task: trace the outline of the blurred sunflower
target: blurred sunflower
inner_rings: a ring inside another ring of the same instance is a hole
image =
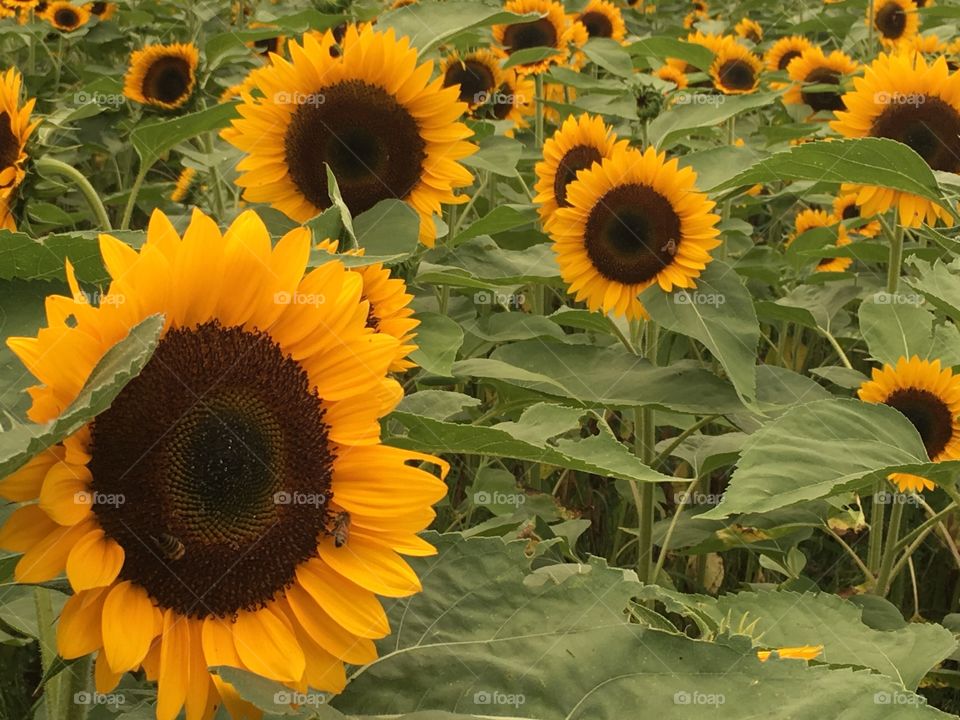
[[[462,56],[455,52],[446,59],[442,67],[443,87],[458,87],[460,101],[466,103],[471,111],[488,102],[491,96],[503,84],[503,73],[498,56],[489,49],[479,49]]]
[[[858,391],[859,398],[865,402],[886,404],[901,412],[917,429],[929,457],[934,462],[960,457],[960,425],[956,422],[960,410],[960,376],[955,376],[950,368],[942,369],[940,360],[930,361],[914,356],[908,360],[901,356],[895,367],[887,364],[872,370],[872,379],[863,383]],[[893,473],[888,478],[898,485],[901,492],[931,490],[935,484],[928,479],[907,473]]]
[[[688,167],[680,169],[676,159],[667,161],[665,155],[650,147],[644,152],[631,149],[624,150],[581,172],[566,188],[567,207],[557,208],[550,230],[562,277],[578,301],[583,300],[592,311],[600,310],[633,319],[645,317],[645,312],[636,295],[656,282],[666,293],[678,288],[693,288],[697,277],[712,259],[710,251],[719,245],[718,216],[710,212],[715,204],[695,188],[696,174]]]
[[[83,6],[91,15],[98,17],[100,21],[105,21],[111,19],[115,14],[118,8],[117,3],[109,2],[91,2]]]
[[[131,53],[129,68],[125,76],[124,95],[133,101],[170,110],[182,107],[190,98],[196,85],[196,71],[199,61],[199,52],[195,45],[178,43],[167,45],[153,45]]]
[[[505,133],[512,137],[515,129],[523,129],[529,126],[528,118],[533,116],[535,109],[535,82],[524,75],[520,75],[511,68],[503,71],[501,84],[491,98],[488,104],[489,111],[495,119],[513,122],[514,127]]]
[[[730,38],[720,47],[710,68],[710,74],[716,88],[725,94],[748,94],[757,90],[763,65],[760,59],[751,51]]]
[[[943,55],[930,63],[921,55],[885,54],[878,57],[867,69],[864,77],[854,80],[855,90],[842,97],[847,111],[836,112],[836,120],[830,123],[831,128],[845,137],[880,137],[893,139],[909,146],[918,153],[933,170],[954,173],[960,172],[960,73],[951,73]],[[925,221],[932,226],[938,218],[947,224],[953,224],[949,211],[935,203],[912,194],[885,188],[865,186],[857,189],[857,203],[867,215],[879,215],[894,206],[898,207],[900,222],[906,227],[918,227]],[[854,188],[845,186],[843,192],[853,192]]]
[[[837,236],[833,247],[842,247],[851,243],[850,238],[843,225],[839,223],[837,218],[822,210],[812,209],[806,209],[797,214],[795,221],[795,233],[787,242],[787,247],[798,237],[811,230],[819,228],[833,228]],[[852,264],[852,258],[844,257],[825,257],[818,261],[815,272],[845,272]]]
[[[677,86],[676,89],[685,89],[688,85],[688,80],[686,74],[680,69],[674,66],[668,64],[662,66],[656,70],[655,75],[662,80],[673,83]]]
[[[251,22],[247,27],[252,30],[259,29],[274,29],[278,31],[276,36],[253,41],[246,45],[260,55],[268,57],[272,53],[281,53],[287,38],[279,33],[279,29],[275,26],[266,23],[256,22]]]
[[[545,16],[536,20],[509,24],[494,25],[492,29],[494,39],[497,45],[495,51],[505,57],[522,50],[541,47],[550,48],[555,51],[545,58],[516,66],[517,72],[524,74],[538,74],[544,72],[552,65],[565,62],[569,54],[569,24],[563,5],[552,0],[506,0],[503,10],[517,14],[537,13]]]
[[[795,35],[778,39],[766,53],[765,58],[767,69],[773,72],[786,70],[792,60],[801,56],[804,51],[812,47],[812,44],[805,36]]]
[[[787,104],[807,104],[815,113],[823,111],[834,111],[844,109],[841,84],[843,77],[858,71],[858,63],[841,51],[834,51],[827,55],[818,47],[810,47],[802,52],[800,56],[792,60],[787,67],[789,77],[793,84],[781,99]],[[828,86],[837,86],[835,91]]]
[[[575,20],[583,24],[590,38],[609,38],[619,42],[626,38],[626,27],[620,9],[608,0],[590,0],[583,10],[574,16]]]
[[[684,17],[682,24],[684,29],[691,29],[700,21],[709,19],[708,13],[697,10],[693,10]]]
[[[604,123],[601,117],[584,114],[577,117],[569,116],[551,138],[543,144],[543,159],[534,166],[537,179],[534,189],[537,193],[535,199],[543,225],[546,229],[552,221],[557,207],[569,207],[566,195],[567,186],[576,178],[579,171],[590,168],[593,164],[611,156],[616,149],[625,149],[628,144],[626,140],[618,140],[612,129]]]
[[[73,297],[47,297],[47,326],[34,338],[10,338],[7,344],[37,379],[28,416],[38,423],[54,418],[73,401],[101,357],[139,321],[158,312],[167,318],[158,346],[143,370],[95,420],[0,482],[0,496],[22,504],[0,529],[0,546],[22,554],[14,574],[19,582],[43,582],[65,571],[74,592],[63,609],[57,630],[57,650],[66,659],[96,652],[96,689],[109,693],[125,672],[140,668],[158,684],[157,720],[173,720],[184,707],[187,720],[209,720],[222,700],[234,717],[253,715],[224,680],[207,672],[207,666],[226,665],[248,670],[296,689],[338,692],[345,684],[343,663],[364,664],[377,657],[372,640],[389,634],[389,624],[377,596],[402,597],[419,591],[420,581],[401,555],[431,555],[435,550],[416,535],[435,515],[430,506],[446,494],[445,483],[411,463],[447,466],[437,458],[381,445],[379,421],[403,396],[398,383],[384,376],[398,349],[397,339],[368,327],[369,303],[361,299],[362,277],[334,259],[308,272],[311,237],[305,228],[294,229],[273,246],[260,217],[247,210],[222,235],[212,220],[196,210],[182,238],[159,210],[151,217],[145,245],[138,251],[105,234],[100,249],[112,281],[99,306],[88,305],[68,262],[67,277]]]
[[[25,175],[24,165],[28,157],[25,148],[30,135],[39,124],[40,120],[30,121],[30,116],[36,101],[31,99],[21,103],[20,96],[23,76],[15,69],[11,68],[4,73],[0,73],[0,200],[8,200]]]
[[[62,32],[70,32],[79,28],[89,22],[91,15],[85,7],[77,6],[65,1],[49,3],[41,16],[50,23],[53,27]]]
[[[861,209],[856,203],[857,193],[845,193],[837,196],[834,201],[833,206],[833,215],[842,221],[858,220],[863,217]],[[881,223],[877,220],[872,220],[864,224],[849,230],[851,234],[866,237],[875,237],[881,232]]]
[[[868,24],[872,23],[884,45],[893,45],[916,34],[919,28],[920,22],[916,3],[911,0],[877,0],[873,6],[873,17],[866,20]]]
[[[180,173],[175,183],[174,189],[171,191],[170,198],[173,202],[183,202],[186,198],[189,191],[196,177],[197,172],[195,168],[189,167],[184,167]]]
[[[458,100],[457,88],[444,88],[442,77],[431,81],[432,62],[418,65],[416,48],[411,48],[408,38],[397,39],[392,29],[383,33],[350,25],[344,34],[342,56],[331,57],[329,50],[337,43],[333,32],[304,36],[302,45],[291,40],[288,47],[293,62],[283,61],[261,68],[253,80],[264,96],[261,100],[243,92],[239,118],[221,135],[248,155],[237,164],[241,174],[237,181],[247,201],[268,203],[301,223],[330,206],[326,165],[335,174],[343,201],[355,216],[385,199],[398,198],[409,204],[420,216],[420,242],[432,247],[436,236],[433,217],[441,212],[441,203],[458,204],[468,199],[454,194],[454,189],[471,184],[474,176],[457,161],[475,152],[475,146],[465,141],[473,132],[459,120],[468,106]]]
[[[763,31],[761,26],[755,21],[749,18],[744,18],[736,24],[734,29],[737,36],[749,40],[755,44],[759,44],[763,39]]]
[[[898,42],[896,48],[897,52],[916,53],[921,53],[927,55],[940,55],[948,52],[948,45],[938,36],[932,33],[925,35],[917,34],[911,37]]]

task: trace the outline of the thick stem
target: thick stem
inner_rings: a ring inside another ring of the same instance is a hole
[[[886,289],[888,294],[894,294],[898,292],[903,255],[904,233],[903,226],[897,223],[889,238],[890,243],[888,264],[887,285]]]
[[[124,210],[119,229],[124,230],[128,229],[139,192],[143,184],[148,170],[148,166],[142,165],[136,176],[133,184]]]
[[[544,140],[544,113],[545,109],[544,98],[544,86],[542,73],[535,76],[536,102],[535,129],[535,142],[537,148],[542,148]]]
[[[872,591],[875,594],[884,597],[888,592],[894,560],[897,553],[897,544],[903,515],[905,495],[898,493],[893,496],[894,503],[890,515],[885,546],[877,579]]]
[[[105,208],[97,192],[83,174],[72,166],[58,160],[44,157],[37,160],[36,166],[40,174],[55,174],[69,179],[83,195],[94,215],[101,230],[107,231],[111,230],[110,220]]]

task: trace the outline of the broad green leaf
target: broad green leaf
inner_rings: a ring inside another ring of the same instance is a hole
[[[139,373],[152,356],[164,322],[162,316],[156,315],[147,318],[131,329],[126,337],[107,351],[95,367],[73,403],[57,418],[45,424],[18,423],[0,435],[0,478],[8,476],[41,451],[60,442],[80,428],[109,406],[129,381]]]
[[[417,415],[439,420],[447,420],[469,408],[474,408],[482,404],[479,399],[462,393],[438,390],[422,390],[406,395],[397,407],[397,411],[413,415]]]
[[[609,38],[592,38],[583,46],[583,51],[589,60],[612,74],[622,77],[631,77],[634,72],[632,60],[629,54],[620,43]]]
[[[517,175],[516,167],[523,152],[523,144],[516,140],[502,136],[489,136],[480,141],[479,151],[461,160],[462,164],[475,169],[485,170],[495,174],[507,177],[513,177]]]
[[[656,284],[641,293],[640,299],[652,319],[667,329],[700,340],[720,362],[745,405],[752,407],[756,401],[756,355],[760,332],[751,296],[738,274],[730,267],[719,261],[713,261],[696,281],[696,289],[666,293]]]
[[[367,254],[374,256],[388,256],[396,259],[391,262],[396,262],[411,255],[419,246],[418,238],[420,223],[419,215],[406,203],[395,199],[388,199],[379,202],[372,208],[356,216],[353,220],[353,226],[359,247],[364,248]]]
[[[630,44],[627,49],[632,56],[652,57],[662,60],[669,58],[675,58],[680,59],[702,70],[707,71],[712,63],[715,55],[707,48],[698,44],[686,42],[672,37],[662,36],[657,36],[638,40]]]
[[[862,301],[859,310],[860,330],[874,359],[881,363],[895,365],[900,357],[909,358],[916,355],[923,359],[938,359],[930,356],[934,345],[933,313],[920,306],[925,298],[917,293],[899,293],[895,294],[879,293]]]
[[[340,221],[343,228],[346,234],[346,239],[350,248],[356,245],[357,238],[353,223],[351,212],[342,197],[337,180],[330,165],[325,163],[326,174],[327,178],[328,195],[331,202],[331,207],[339,211]]]
[[[260,709],[273,715],[300,716],[300,712],[290,706],[297,698],[305,704],[313,696],[317,698],[317,704],[325,704],[326,696],[316,693],[297,693],[295,698],[294,691],[275,681],[260,676],[248,671],[228,666],[216,666],[209,669],[233,686],[242,697]],[[324,702],[319,702],[322,696]]]
[[[939,260],[932,264],[914,260],[913,264],[917,267],[919,277],[913,278],[909,276],[906,280],[907,284],[917,292],[921,293],[932,303],[956,321],[960,321],[960,264],[957,260],[947,263]]]
[[[521,49],[511,53],[508,59],[504,62],[502,67],[505,69],[513,68],[520,65],[531,64],[547,59],[556,55],[558,51],[554,48],[548,47],[532,47]]]
[[[467,1],[433,2],[429,0],[389,11],[377,17],[377,28],[394,28],[398,37],[409,37],[411,45],[419,48],[421,55],[440,44],[449,41],[457,35],[468,30],[494,25],[536,20],[540,14],[520,15],[502,10],[499,6]]]
[[[202,134],[226,127],[231,119],[237,117],[235,103],[223,103],[195,112],[177,117],[144,123],[136,125],[130,135],[130,140],[141,161],[143,167],[150,167],[165,153],[179,143]]]
[[[702,128],[714,127],[743,112],[757,108],[769,106],[777,95],[773,93],[761,93],[737,96],[711,95],[693,92],[678,95],[676,105],[661,114],[649,124],[648,135],[650,142],[662,150],[670,148],[691,131]],[[749,186],[755,183],[741,183]]]
[[[824,142],[805,143],[761,160],[756,165],[712,189],[718,191],[756,184],[802,180],[818,182],[855,183],[885,187],[910,193],[933,200],[942,200],[942,195],[932,171],[923,159],[909,146],[886,138],[859,138]]]
[[[520,312],[496,312],[461,323],[464,331],[488,342],[499,343],[531,339],[539,337],[550,337],[560,340],[566,339],[566,335],[558,324],[543,316],[539,315]]]
[[[484,236],[466,241],[454,249],[439,247],[432,249],[424,255],[418,271],[417,279],[418,283],[444,284],[482,289],[489,289],[499,286],[548,281],[559,283],[559,269],[553,251],[548,243],[540,243],[519,251],[501,249],[491,238]]]
[[[859,490],[891,472],[908,472],[931,478],[951,471],[957,462],[942,463],[938,466],[930,463],[918,432],[908,419],[890,406],[843,399],[818,400],[795,408],[753,434],[745,444],[738,466],[720,504],[701,517],[715,519],[746,512],[765,512],[804,501],[828,497],[842,492]]]
[[[475,221],[455,236],[453,243],[457,245],[469,239],[483,235],[493,235],[497,233],[526,226],[536,222],[538,217],[535,209],[529,206],[505,204],[494,207],[489,213]]]
[[[690,153],[679,157],[680,167],[689,166],[697,173],[697,187],[702,188],[711,188],[729,179],[739,173],[742,168],[751,165],[764,155],[750,148],[731,146],[722,146]]]
[[[444,377],[451,377],[452,367],[464,338],[460,325],[445,315],[431,312],[417,313],[416,318],[420,323],[416,329],[418,349],[410,354],[410,359],[427,372]]]
[[[48,295],[70,293],[65,283],[59,283],[40,281],[0,280],[0,357],[0,408],[16,417],[24,417],[30,405],[30,397],[23,391],[37,381],[7,346],[6,339],[19,336],[24,337],[35,336],[38,330],[46,321],[44,302]]]
[[[69,259],[80,281],[87,283],[102,283],[109,280],[100,256],[98,231],[82,231],[53,234],[34,239],[25,233],[11,233],[0,229],[0,280],[20,279],[27,280],[56,280],[65,281],[65,260]],[[144,233],[140,231],[111,231],[112,235],[137,249],[144,241]]]

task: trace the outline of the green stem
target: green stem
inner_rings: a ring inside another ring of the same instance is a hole
[[[875,23],[874,18],[875,0],[868,0],[868,12],[867,16],[868,20],[868,55],[872,57],[875,53],[875,46],[874,42],[875,36]]]
[[[656,582],[656,576],[652,576],[652,538],[655,516],[654,493],[655,483],[643,483],[640,488],[637,508],[638,512],[638,576],[642,583]],[[654,454],[655,438],[655,420],[653,408],[648,406],[634,409],[635,453],[645,465],[649,466]],[[652,364],[656,364],[658,333],[658,327],[651,319],[645,323],[643,342],[643,354]]]
[[[91,658],[88,656],[77,661],[61,674],[64,679],[66,706],[66,711],[61,720],[86,720],[90,705],[73,701],[79,693],[89,693],[93,690]]]
[[[214,200],[218,218],[223,222],[225,214],[225,203],[221,186],[221,180],[219,172],[215,166],[211,165],[210,170],[211,181],[213,185],[214,193]],[[212,160],[214,148],[213,133],[206,133],[203,137],[203,144],[205,153],[207,154],[208,160]]]
[[[145,165],[142,165],[135,178],[125,207],[123,213],[119,229],[124,230],[128,230],[138,195],[145,179],[148,169]]]
[[[544,101],[544,87],[542,74],[535,75],[536,105],[535,128],[535,141],[537,149],[542,148],[544,140],[544,112],[545,108]]]
[[[897,545],[904,508],[904,500],[906,496],[900,493],[896,493],[892,495],[894,503],[890,515],[885,546],[877,579],[872,591],[874,594],[884,597],[888,592],[894,560],[897,553]]]
[[[825,523],[821,528],[826,532],[836,541],[853,560],[863,573],[868,584],[875,585],[875,578],[870,570],[857,554],[843,538]]]
[[[473,207],[476,201],[481,195],[489,179],[489,173],[482,172],[480,181],[476,189],[468,202],[464,207],[458,218],[456,224],[449,231],[449,236],[451,243],[459,231],[463,223],[469,212]]]
[[[55,174],[69,179],[80,190],[92,211],[101,230],[107,231],[111,230],[111,224],[105,208],[97,192],[83,174],[74,167],[56,159],[44,157],[36,161],[37,170],[42,174]]]
[[[956,510],[958,506],[956,502],[951,502],[949,505],[939,512],[933,515],[913,530],[899,539],[896,546],[897,551],[903,550],[910,545],[913,541],[931,530],[948,515]]]
[[[45,675],[57,658],[55,620],[50,589],[37,586],[34,590],[34,598],[38,630],[42,671]],[[63,716],[63,675],[56,675],[48,679],[44,687],[44,704],[47,720],[61,720]]]
[[[818,326],[817,328],[826,338],[838,355],[845,368],[853,370],[852,364],[837,340],[830,332]]]
[[[662,570],[674,530],[682,512],[698,485],[700,480],[699,478],[695,478],[687,487],[685,492],[680,502],[677,506],[661,545],[660,550],[656,564],[652,573],[654,579],[658,578]]]
[[[691,435],[695,432],[711,422],[721,417],[718,413],[703,418],[686,429],[680,434],[660,453],[651,461],[651,466],[655,469],[669,457],[671,453]]]
[[[888,266],[887,283],[886,290],[888,294],[894,294],[898,291],[903,255],[904,233],[903,226],[897,223],[889,238],[890,242]]]

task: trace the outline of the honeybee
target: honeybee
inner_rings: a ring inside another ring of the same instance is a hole
[[[170,561],[176,561],[182,559],[185,554],[185,547],[181,541],[173,535],[166,533],[161,533],[159,538],[150,537],[164,558]]]
[[[666,243],[661,249],[664,253],[665,252],[672,257],[676,255],[678,248],[678,244],[676,240],[671,238]]]
[[[349,512],[342,511],[334,515],[331,533],[334,539],[334,545],[338,548],[346,544],[349,538],[349,528],[351,520]]]

